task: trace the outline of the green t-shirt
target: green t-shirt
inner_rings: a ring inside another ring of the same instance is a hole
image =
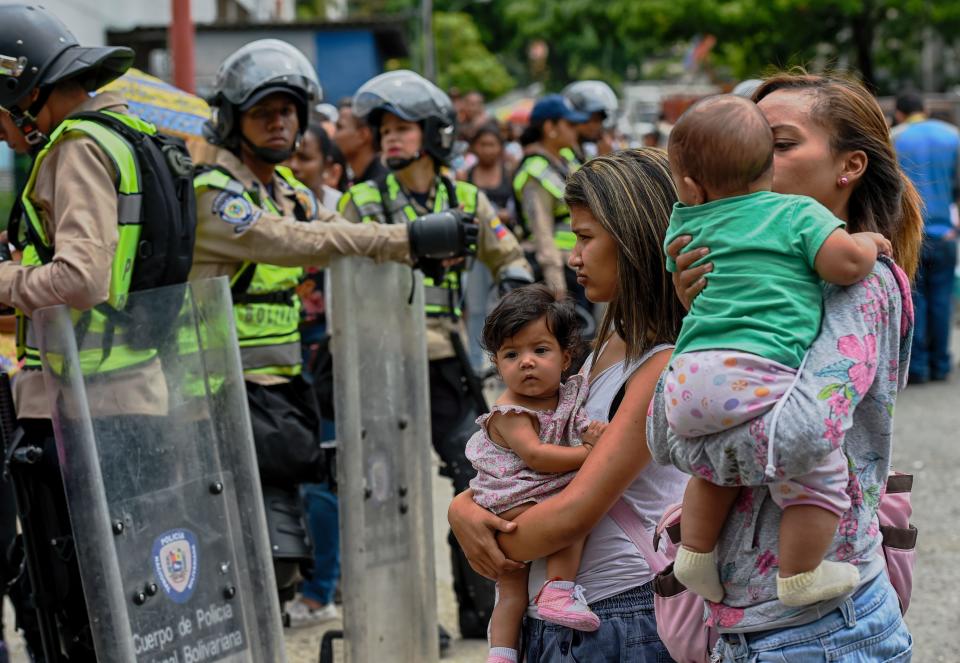
[[[711,251],[701,262],[713,262],[713,271],[707,275],[707,288],[697,296],[683,323],[674,353],[716,349],[730,349],[751,353],[796,368],[819,331],[822,305],[821,280],[814,269],[815,257],[827,236],[845,224],[811,197],[763,192],[722,199],[696,206],[674,205],[664,247],[679,235],[691,235],[693,240],[684,251],[705,246]],[[676,272],[676,263],[667,257],[667,270]]]

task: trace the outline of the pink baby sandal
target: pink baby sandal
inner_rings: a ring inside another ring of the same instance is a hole
[[[546,621],[576,630],[589,632],[596,631],[600,625],[600,620],[590,608],[585,599],[582,587],[571,582],[555,579],[546,582],[535,599],[540,617]]]

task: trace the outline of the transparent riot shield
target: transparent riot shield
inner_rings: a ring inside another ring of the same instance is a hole
[[[102,663],[209,663],[215,661],[270,663],[285,660],[281,623],[228,284],[223,278],[131,294],[120,307],[104,305],[83,314],[59,306],[38,311],[32,321],[39,341],[72,526],[98,661]]]
[[[329,280],[337,444],[337,462],[340,508],[345,643],[348,662],[354,663],[381,662],[408,663],[437,660],[438,652],[435,575],[432,530],[431,455],[428,380],[422,279],[409,268],[398,264],[375,265],[370,259],[350,257],[334,261]]]

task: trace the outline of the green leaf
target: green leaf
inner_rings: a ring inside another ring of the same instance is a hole
[[[825,387],[819,392],[818,396],[818,400],[825,400],[831,397],[835,393],[845,386],[839,383],[835,383],[829,385]]]

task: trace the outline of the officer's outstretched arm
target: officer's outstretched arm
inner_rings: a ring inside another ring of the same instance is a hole
[[[208,190],[199,194],[197,203],[198,217],[195,263],[252,262],[291,267],[304,266],[325,266],[332,258],[342,255],[357,255],[370,257],[378,261],[392,260],[404,262],[411,262],[409,238],[405,227],[373,224],[351,224],[329,210],[320,210],[320,220],[309,223],[271,213],[246,203],[225,204],[220,191]]]
[[[410,232],[411,253],[415,263],[419,258],[446,259],[476,253],[476,246],[481,230],[473,218],[457,210],[448,210],[444,212],[425,215],[414,220],[409,224]],[[363,218],[349,191],[340,200],[339,211],[348,222],[361,223]]]
[[[325,266],[332,258],[342,255],[368,256],[378,261],[392,260],[409,263],[423,256],[447,257],[462,254],[464,245],[472,241],[469,231],[457,217],[422,225],[418,220],[408,225],[355,224],[347,222],[334,212],[322,209],[319,220],[307,223],[270,213],[249,204],[231,207],[216,199],[223,192],[205,191],[198,198],[198,224],[194,263],[253,262],[283,266]]]

